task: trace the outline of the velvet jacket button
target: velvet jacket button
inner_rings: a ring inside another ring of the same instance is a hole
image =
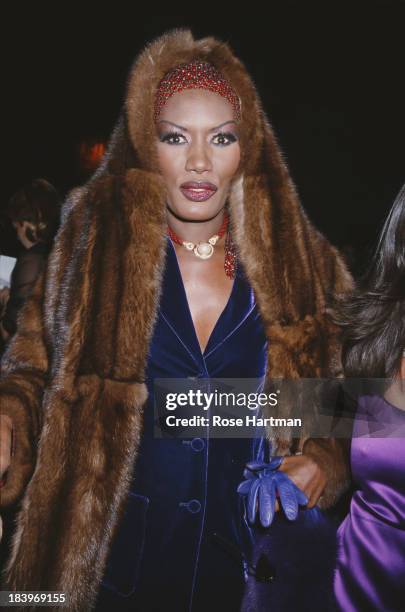
[[[199,438],[194,438],[191,442],[191,446],[192,450],[196,452],[200,452],[204,449],[205,445],[205,443],[203,439]]]

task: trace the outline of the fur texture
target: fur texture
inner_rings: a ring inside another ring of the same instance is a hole
[[[22,500],[4,584],[7,589],[68,591],[70,611],[87,611],[93,607],[109,547],[118,523],[142,429],[142,408],[146,399],[144,376],[147,353],[159,302],[165,247],[165,187],[158,173],[154,146],[153,101],[157,85],[165,73],[176,65],[196,58],[213,63],[229,80],[242,101],[241,164],[229,197],[230,217],[237,247],[258,302],[269,342],[268,376],[286,378],[337,376],[340,366],[338,335],[326,312],[327,296],[350,288],[351,278],[334,248],[311,226],[302,209],[272,131],[262,111],[259,98],[247,71],[226,44],[210,38],[195,41],[188,30],[176,30],[151,43],[139,56],[130,73],[125,108],[115,130],[103,164],[86,186],[76,190],[64,204],[62,223],[43,278],[21,312],[18,331],[3,360],[0,387],[1,411],[10,415],[16,425],[16,452],[2,496],[4,506]],[[295,444],[326,467],[330,481],[323,497],[325,506],[333,504],[347,485],[347,463],[340,445],[329,440],[292,440],[274,440],[280,453],[287,453]]]

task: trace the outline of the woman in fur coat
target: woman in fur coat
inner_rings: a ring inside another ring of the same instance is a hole
[[[336,250],[311,225],[303,211],[249,74],[227,45],[213,38],[195,40],[189,30],[175,30],[154,41],[139,55],[130,73],[124,109],[101,168],[83,188],[76,191],[64,204],[61,226],[46,269],[19,317],[18,330],[2,362],[0,389],[3,436],[13,429],[13,449],[1,494],[2,506],[20,505],[3,582],[5,589],[66,592],[69,610],[237,610],[241,605],[244,580],[261,583],[254,547],[233,558],[238,530],[240,496],[235,492],[247,461],[264,458],[257,449],[263,445],[244,440],[211,440],[209,434],[190,440],[153,439],[153,379],[158,378],[306,378],[336,376],[340,368],[338,335],[326,312],[327,295],[344,292],[352,281]],[[275,436],[269,429],[265,452],[285,458],[278,469],[305,494],[307,505],[294,525],[298,527],[287,548],[295,554],[283,557],[290,522],[282,520],[282,508],[268,532],[277,536],[265,562],[265,582],[259,593],[251,584],[244,606],[253,610],[317,609],[314,599],[326,582],[314,571],[297,578],[315,554],[313,546],[326,520],[321,510],[333,507],[349,483],[345,450],[335,440]]]

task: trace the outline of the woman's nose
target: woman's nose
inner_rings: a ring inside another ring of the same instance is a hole
[[[205,144],[196,144],[198,143],[192,145],[189,149],[187,158],[186,163],[186,171],[193,171],[201,173],[203,172],[212,170],[212,162],[209,150]]]

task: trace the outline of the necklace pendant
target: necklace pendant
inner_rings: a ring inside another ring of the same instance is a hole
[[[210,258],[214,252],[214,247],[222,236],[226,233],[228,225],[229,219],[228,213],[225,213],[223,221],[218,233],[210,237],[207,241],[198,243],[198,244],[188,241],[184,241],[179,238],[172,229],[168,225],[168,235],[173,242],[184,247],[189,251],[191,251],[199,258],[205,260]],[[229,260],[228,251],[226,246],[225,270],[228,275]],[[227,241],[230,235],[228,231]]]
[[[197,244],[194,249],[194,254],[198,257],[202,259],[207,259],[211,257],[214,251],[214,249],[213,245],[208,242],[202,242]]]
[[[195,246],[195,244],[191,242],[183,241],[182,243],[185,248],[190,251],[194,250]]]

